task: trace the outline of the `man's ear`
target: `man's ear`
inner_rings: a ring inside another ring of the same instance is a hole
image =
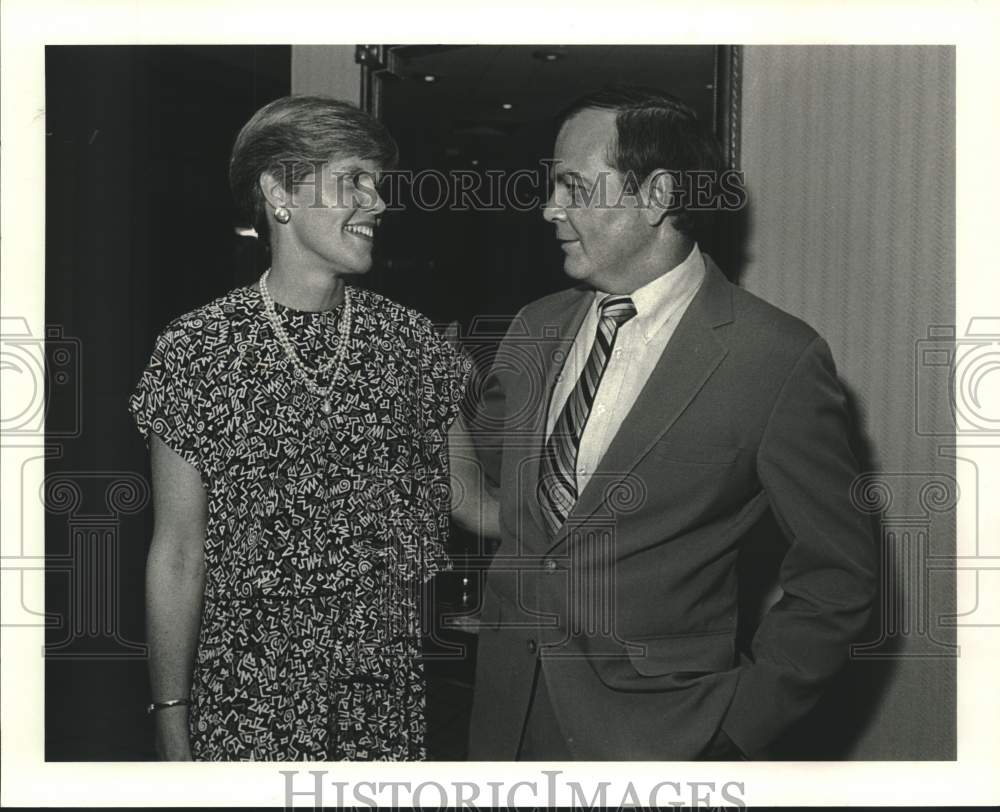
[[[650,225],[659,226],[666,217],[675,213],[674,193],[675,183],[673,176],[668,170],[655,169],[648,177],[644,184],[647,198],[647,204],[645,208],[646,216]]]
[[[269,172],[263,172],[259,178],[259,185],[265,200],[270,208],[288,207],[290,199],[290,194],[278,180]]]

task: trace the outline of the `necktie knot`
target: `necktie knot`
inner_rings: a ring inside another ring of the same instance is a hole
[[[635,306],[630,297],[626,296],[610,296],[600,304],[601,318],[611,318],[619,328],[637,314]]]

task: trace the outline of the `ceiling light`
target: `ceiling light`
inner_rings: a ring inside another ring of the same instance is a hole
[[[514,105],[513,104],[508,102],[505,102],[500,105],[503,110],[512,110]]]
[[[424,82],[429,83],[433,83],[437,81],[438,77],[433,74],[426,74],[422,77]]]

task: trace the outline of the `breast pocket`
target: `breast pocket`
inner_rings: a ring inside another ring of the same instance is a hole
[[[741,449],[736,447],[686,443],[680,443],[674,440],[665,440],[656,443],[650,453],[650,457],[655,460],[692,465],[728,465],[734,463],[737,459]]]
[[[717,511],[731,510],[747,498],[756,488],[752,455],[737,447],[664,440],[655,444],[636,471],[647,483],[647,506],[650,511],[670,517],[684,526],[704,520]]]

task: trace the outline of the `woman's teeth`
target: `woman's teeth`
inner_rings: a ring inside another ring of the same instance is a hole
[[[357,235],[362,236],[368,239],[373,239],[374,235],[374,229],[372,226],[362,225],[346,225],[344,230]]]

